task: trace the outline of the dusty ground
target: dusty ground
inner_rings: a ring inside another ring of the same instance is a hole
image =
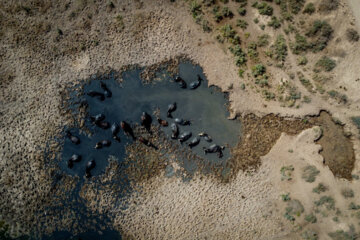
[[[319,114],[319,109],[325,109],[344,124],[345,131],[351,132],[356,161],[353,174],[359,173],[360,144],[358,131],[351,121],[351,116],[360,116],[359,101],[359,71],[357,59],[360,55],[359,42],[352,43],[343,38],[346,28],[354,25],[355,21],[347,2],[342,2],[337,10],[325,15],[314,14],[310,19],[326,18],[335,30],[333,38],[323,53],[335,59],[338,63],[325,87],[327,91],[334,89],[347,93],[348,102],[343,104],[317,93],[311,95],[312,102],[296,108],[282,107],[278,101],[266,101],[251,85],[251,78],[239,79],[234,60],[226,48],[217,42],[212,33],[203,33],[199,25],[195,24],[186,1],[113,1],[114,7],[104,2],[78,0],[61,2],[41,1],[31,1],[24,3],[16,1],[1,1],[0,6],[0,150],[0,219],[8,224],[13,235],[26,234],[39,227],[37,222],[45,222],[49,232],[55,229],[68,230],[73,227],[67,219],[77,215],[70,209],[56,217],[36,212],[51,203],[55,195],[51,186],[53,179],[51,170],[44,167],[43,153],[45,144],[62,130],[63,126],[72,120],[61,111],[61,98],[66,86],[72,85],[96,72],[105,72],[110,69],[119,70],[128,65],[148,66],[180,56],[186,56],[202,66],[209,82],[230,93],[232,116],[252,113],[261,116],[271,113],[289,117]],[[329,238],[328,233],[338,230],[348,231],[351,223],[359,233],[356,210],[347,210],[351,200],[356,204],[358,180],[351,181],[335,178],[329,168],[323,165],[322,156],[318,153],[321,146],[314,143],[319,133],[312,128],[293,136],[282,134],[279,139],[275,138],[270,152],[262,158],[262,163],[257,171],[252,173],[240,171],[229,184],[221,184],[211,178],[200,176],[187,183],[160,175],[139,186],[143,191],[129,198],[130,206],[125,212],[110,207],[117,201],[111,196],[114,190],[109,188],[94,193],[91,182],[82,189],[82,197],[89,201],[89,210],[100,213],[104,207],[112,209],[111,224],[129,236],[136,238],[201,239],[278,239],[299,238],[304,231],[313,230],[323,239]],[[295,63],[295,57],[290,52],[285,69],[280,70],[272,66],[268,67],[274,86],[290,79],[288,73],[299,70]],[[286,202],[281,201],[280,194],[290,193],[291,199],[299,199],[305,210],[291,222],[284,218]],[[324,195],[330,195],[335,201],[335,205],[341,212],[331,209],[315,209],[314,202]],[[320,172],[313,183],[304,182],[302,176],[303,168],[308,164],[314,165]],[[281,181],[280,168],[293,164],[292,179]],[[311,191],[321,181],[330,189],[319,195]],[[312,224],[304,222],[304,215],[314,211],[318,221]],[[341,192],[346,187],[355,190],[355,198],[344,198]],[[259,17],[260,21],[268,20],[249,7],[248,19]],[[315,63],[320,55],[310,53],[308,57],[310,64]],[[259,30],[250,28],[246,31],[252,33],[249,40],[258,35]],[[311,78],[312,67],[302,69],[305,76]],[[298,81],[294,83],[305,95],[310,95]],[[268,30],[268,34],[272,36],[283,30]],[[67,188],[72,188],[75,180],[67,180]],[[242,82],[248,84],[245,90],[241,89]],[[96,194],[97,198],[90,200]]]

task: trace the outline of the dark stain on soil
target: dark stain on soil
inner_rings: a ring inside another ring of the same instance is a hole
[[[349,180],[353,179],[351,173],[354,167],[355,157],[352,143],[348,136],[344,132],[343,126],[334,122],[334,121],[330,114],[325,111],[321,111],[318,116],[310,120],[313,125],[317,125],[321,127],[323,133],[321,138],[316,142],[322,146],[322,150],[320,152],[324,159],[324,164],[326,164],[330,169],[336,177],[344,178]]]

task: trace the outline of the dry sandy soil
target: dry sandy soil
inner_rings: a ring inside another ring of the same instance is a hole
[[[73,123],[73,119],[63,111],[61,104],[66,88],[98,72],[106,72],[110,69],[120,70],[129,65],[148,66],[183,55],[201,65],[210,83],[230,93],[231,110],[233,117],[252,113],[261,116],[271,113],[286,117],[299,117],[318,114],[321,109],[326,110],[343,123],[345,131],[350,132],[356,160],[353,174],[359,173],[360,145],[358,130],[351,120],[352,116],[359,116],[360,88],[358,58],[360,54],[359,42],[348,42],[344,36],[346,29],[354,25],[355,20],[347,2],[341,1],[338,9],[328,14],[311,16],[327,19],[334,29],[334,35],[323,53],[335,59],[338,66],[331,72],[332,79],[327,82],[326,89],[346,90],[348,101],[343,104],[317,93],[310,96],[312,101],[297,108],[282,107],[278,101],[267,101],[253,88],[242,89],[241,83],[252,83],[250,78],[239,79],[238,70],[230,53],[216,41],[212,33],[203,33],[200,26],[195,23],[189,11],[188,3],[180,1],[113,1],[114,7],[109,4],[95,1],[78,0],[74,1],[31,1],[24,3],[16,1],[1,1],[0,7],[0,220],[6,223],[12,236],[27,234],[34,230],[49,233],[55,230],[73,230],[78,232],[85,230],[68,220],[77,216],[71,208],[56,216],[42,212],[43,206],[51,206],[59,193],[52,188],[54,172],[45,167],[44,147],[54,136],[60,134],[64,125]],[[359,181],[355,179],[350,181],[334,177],[319,153],[322,146],[314,142],[320,137],[319,127],[313,127],[293,136],[282,134],[268,153],[261,158],[261,164],[257,170],[240,172],[228,183],[220,183],[211,177],[197,176],[188,183],[175,178],[166,178],[163,173],[136,187],[142,190],[130,196],[127,202],[129,206],[125,211],[118,205],[111,188],[94,190],[101,182],[89,182],[83,186],[81,197],[88,201],[89,212],[109,214],[110,224],[129,238],[143,239],[300,239],[305,233],[316,232],[320,239],[329,239],[328,233],[343,230],[342,234],[352,234],[349,229],[352,224],[356,232],[360,231],[358,210],[349,210],[349,203],[357,204]],[[268,66],[274,86],[290,79],[288,73],[299,70],[295,63],[295,56],[289,53],[287,66],[282,70]],[[305,181],[302,175],[307,165],[312,165],[320,172],[311,183]],[[284,217],[287,204],[295,204],[298,209],[291,222]],[[327,207],[315,202],[323,196],[330,196],[335,204]],[[282,180],[281,167],[290,166],[291,179]],[[249,20],[257,17],[262,21],[269,20],[249,7]],[[323,183],[328,189],[319,195],[312,190],[319,183]],[[65,189],[73,188],[77,179],[64,178]],[[317,219],[316,223],[308,223],[303,216],[314,213]],[[312,65],[319,59],[320,55],[309,53],[308,58]],[[354,197],[341,194],[348,187],[354,191]],[[309,94],[299,82],[293,82],[302,93]],[[283,201],[280,195],[288,193],[291,201]],[[251,38],[257,36],[257,30],[250,28]],[[269,30],[268,35],[275,36],[280,30]],[[313,69],[304,69],[305,76],[310,76]],[[357,1],[349,1],[352,8],[356,7]]]

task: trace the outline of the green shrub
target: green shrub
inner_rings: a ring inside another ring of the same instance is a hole
[[[265,100],[269,101],[275,99],[275,94],[265,89],[262,91],[263,97],[264,95]],[[289,181],[291,179],[290,177]]]
[[[254,21],[255,24],[258,24],[259,22],[258,18],[255,18]]]
[[[247,28],[248,24],[245,20],[239,19],[238,18],[236,25],[237,26],[245,30]]]
[[[236,32],[232,27],[232,26],[228,24],[224,24],[220,29],[220,31],[222,35],[223,39],[224,39],[231,43],[235,45],[240,44],[240,38],[236,33]]]
[[[360,36],[359,36],[358,32],[354,29],[347,29],[346,34],[346,38],[347,36],[348,41],[352,42],[356,42],[359,41]]]
[[[336,65],[335,61],[326,56],[323,56],[323,57],[319,59],[315,65],[316,70],[321,71],[319,70],[323,70],[327,72],[328,72],[332,70],[336,67]]]
[[[359,210],[360,209],[360,205],[356,205],[355,203],[351,202],[349,205],[349,210]]]
[[[351,119],[358,129],[360,130],[360,116],[355,116],[351,118]]]
[[[257,48],[257,44],[254,42],[250,42],[248,46],[248,56],[252,59],[256,59],[258,56]]]
[[[291,13],[296,14],[297,14],[301,11],[304,6],[305,2],[305,0],[289,0],[289,5]]]
[[[208,21],[204,19],[202,22],[202,27],[204,32],[211,32],[212,30],[212,29],[209,22]]]
[[[322,50],[326,47],[328,42],[331,38],[333,31],[332,27],[325,21],[317,20],[313,22],[311,26],[306,33],[306,36],[314,38],[314,42],[311,43],[311,47],[313,52],[317,52]]]
[[[265,66],[261,64],[256,64],[256,65],[252,67],[252,72],[253,76],[258,77],[256,76],[260,76],[264,74],[265,74],[266,70]]]
[[[270,36],[268,34],[264,34],[259,36],[258,37],[257,45],[260,47],[264,47],[268,45],[269,44],[269,40]]]
[[[306,182],[307,182],[311,183],[315,181],[316,180],[316,176],[321,172],[319,171],[318,171],[316,167],[311,165],[306,166],[303,170],[302,177]]]
[[[307,56],[301,56],[297,58],[297,61],[298,65],[306,65],[308,62],[307,58],[305,57]]]
[[[293,199],[288,202],[286,209],[286,213],[290,215],[294,215],[299,216],[304,212],[304,208],[300,201],[296,199]]]
[[[311,214],[305,216],[305,220],[310,223],[316,223],[317,221],[317,219],[315,215],[311,213]]]
[[[275,29],[279,28],[281,25],[280,21],[275,17],[277,16],[272,16],[270,21],[269,21],[267,25],[274,28]]]
[[[328,196],[322,196],[319,200],[314,202],[315,205],[318,206],[323,206],[323,205],[329,210],[335,210],[335,201],[332,197]]]
[[[284,202],[289,201],[291,200],[290,195],[289,197],[290,193],[286,193],[288,194],[282,194],[281,197]]]
[[[193,18],[195,18],[199,15],[201,14],[201,5],[195,0],[194,0],[190,2],[190,10],[192,14]]]
[[[346,198],[353,198],[354,196],[354,191],[352,189],[346,188],[344,190],[343,188],[341,192],[345,199]]]
[[[315,193],[319,194],[328,190],[328,188],[324,185],[321,183],[319,183],[317,187],[313,188],[312,192],[313,191]]]
[[[239,7],[237,10],[239,14],[239,15],[244,16],[246,15],[246,11],[247,12],[245,7]]]
[[[220,7],[218,6],[214,6],[212,10],[213,15],[214,13],[214,18],[216,22],[220,22],[223,18],[223,16],[221,12],[220,11]]]
[[[219,1],[225,4],[229,2],[229,0],[221,0]]]
[[[306,3],[305,9],[304,7],[303,13],[311,15],[312,14],[315,12],[315,5],[312,3],[308,3],[307,5]]]
[[[279,61],[284,62],[287,55],[287,47],[285,39],[283,35],[279,35],[277,38],[273,47],[275,51],[275,55],[274,55],[276,60]]]
[[[294,54],[299,54],[307,51],[310,46],[308,42],[307,41],[306,37],[303,36],[299,34],[296,34],[295,38],[295,42],[290,44],[291,49]]]
[[[246,64],[247,61],[245,53],[243,53],[245,54],[241,56],[237,56],[235,62],[236,66],[241,66],[245,64]]]
[[[255,2],[253,5],[253,7],[257,8],[259,12],[259,14],[263,15],[272,16],[273,12],[273,8],[271,6],[264,2],[258,3],[259,2]]]
[[[231,10],[227,7],[223,7],[222,12],[222,14],[224,17],[231,18],[233,17],[233,14]]]

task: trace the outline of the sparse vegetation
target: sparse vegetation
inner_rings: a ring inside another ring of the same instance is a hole
[[[308,3],[307,5],[306,3],[305,9],[304,7],[303,13],[308,14],[310,15],[314,13],[316,9],[315,10],[315,5],[312,3]]]
[[[269,42],[269,40],[270,36],[267,34],[262,34],[264,35],[260,35],[258,38],[257,44],[259,47],[263,47],[268,46]]]
[[[285,39],[283,35],[279,35],[276,40],[274,46],[273,44],[274,52],[274,56],[277,61],[279,61],[284,62],[287,55],[287,47]]]
[[[295,219],[295,216],[299,217],[304,211],[304,208],[300,201],[296,199],[294,199],[289,201],[285,210],[285,214],[284,216],[288,219],[294,219],[290,221],[296,220]]]
[[[190,2],[190,12],[191,12],[194,19],[198,17],[202,12],[201,9],[201,5],[195,0],[194,0]]]
[[[301,11],[304,6],[305,2],[305,0],[289,0],[289,5],[291,13],[296,14],[297,14]]]
[[[360,209],[360,205],[356,205],[355,203],[351,202],[349,205],[349,210],[359,210]]]
[[[288,180],[289,182],[292,178],[291,177],[293,170],[294,172],[294,168],[291,164],[290,166],[284,166],[280,169],[281,177],[282,182],[284,180]]]
[[[313,191],[315,193],[319,194],[328,190],[328,189],[324,184],[320,183],[319,183],[317,187],[313,188],[312,192]]]
[[[246,15],[246,11],[247,12],[245,7],[239,7],[237,10],[237,13],[238,11],[239,15],[244,16]]]
[[[317,221],[317,219],[315,215],[311,213],[311,214],[305,216],[305,220],[310,223],[316,223]]]
[[[306,65],[308,62],[307,58],[305,57],[307,56],[301,56],[297,58],[297,61],[298,65]]]
[[[322,12],[328,13],[329,12],[337,9],[339,5],[339,0],[322,0],[319,5],[319,11]]]
[[[336,65],[335,61],[326,56],[324,56],[320,58],[315,65],[315,71],[319,71],[323,70],[327,72],[331,71],[332,70],[336,67]]]
[[[281,25],[280,21],[278,20],[276,16],[272,16],[270,21],[269,21],[267,25],[275,29],[279,28]]]
[[[290,195],[290,193],[286,193],[288,194],[282,194],[281,197],[284,202],[289,201],[291,200]]]
[[[296,34],[295,38],[295,42],[290,44],[290,47],[293,53],[295,54],[299,54],[305,52],[309,49],[310,46],[308,42],[307,41],[306,37],[303,36],[299,34]]]
[[[262,3],[256,2],[252,5],[252,6],[258,9],[259,13],[259,14],[263,15],[272,16],[273,12],[273,8],[265,2],[260,2]]]
[[[360,130],[360,116],[355,116],[351,118],[351,119],[358,129]]]
[[[304,231],[301,235],[301,237],[305,240],[318,240],[318,236],[316,232],[311,230],[306,230],[308,231]]]
[[[316,206],[323,206],[323,205],[329,210],[335,210],[335,201],[332,197],[328,196],[322,196],[319,200],[314,202]]]
[[[257,77],[262,75],[266,73],[266,69],[264,65],[260,64],[256,64],[256,65],[252,67],[252,73],[254,77]]]
[[[313,52],[317,52],[322,50],[326,47],[328,42],[331,38],[333,31],[332,27],[325,21],[317,20],[312,23],[312,25],[309,29],[306,34],[306,36],[314,38],[314,40],[311,44],[311,48]]]
[[[338,103],[341,103],[346,104],[348,100],[347,97],[347,95],[346,94],[342,94],[335,90],[332,90],[328,91],[329,96],[334,99],[338,100]]]
[[[359,41],[360,36],[359,36],[358,32],[354,29],[347,29],[346,34],[346,38],[347,36],[348,41],[352,42],[356,42]]]
[[[307,182],[311,183],[315,181],[316,180],[316,176],[321,172],[319,171],[318,171],[316,167],[311,165],[306,166],[303,170],[302,177],[306,182]]]
[[[248,24],[245,20],[239,19],[238,18],[236,25],[237,26],[245,30],[247,28]]]
[[[341,194],[342,194],[344,198],[353,198],[354,196],[354,191],[352,189],[346,188],[344,189],[342,189]]]
[[[357,232],[356,234],[355,227],[352,225],[351,225],[348,232],[346,232],[343,230],[338,230],[334,232],[332,232],[328,234],[331,239],[338,240],[355,240],[359,238],[359,234]]]
[[[225,24],[220,28],[220,32],[223,38],[227,40],[229,42],[235,45],[238,44],[240,44],[240,38],[236,33],[236,32],[232,27],[232,26],[228,24]]]

